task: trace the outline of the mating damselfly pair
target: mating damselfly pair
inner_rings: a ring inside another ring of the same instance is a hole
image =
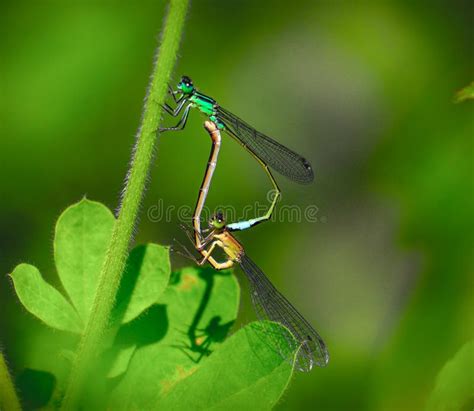
[[[183,226],[196,251],[203,257],[198,259],[184,246],[185,255],[200,265],[208,263],[217,270],[229,268],[238,263],[250,283],[251,297],[257,316],[262,320],[269,320],[281,324],[287,328],[292,335],[284,335],[288,347],[276,347],[283,356],[287,357],[287,353],[296,352],[295,361],[296,368],[302,371],[310,371],[314,365],[326,366],[329,359],[328,351],[322,339],[316,331],[293,306],[273,285],[264,273],[246,254],[242,245],[231,232],[245,230],[270,219],[279,196],[280,190],[271,172],[270,168],[298,183],[310,183],[314,177],[312,167],[306,159],[253,128],[239,118],[220,106],[214,99],[198,91],[189,77],[183,75],[175,90],[170,88],[169,92],[176,104],[174,108],[165,103],[164,108],[166,112],[175,117],[182,116],[174,127],[163,128],[159,131],[173,131],[182,130],[185,126],[191,109],[196,108],[209,119],[205,123],[205,128],[212,139],[212,148],[194,212],[192,227]],[[201,230],[201,215],[216,165],[221,144],[221,130],[225,131],[253,156],[265,171],[274,187],[275,193],[271,205],[265,214],[248,220],[227,224],[222,213],[218,212],[210,219],[208,228]],[[219,263],[212,254],[217,249],[223,249],[227,259]]]

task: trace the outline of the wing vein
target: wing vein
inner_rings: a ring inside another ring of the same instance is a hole
[[[277,348],[284,357],[288,358],[291,353],[298,349],[296,357],[296,367],[302,371],[310,371],[314,363],[319,366],[326,366],[329,359],[328,351],[324,342],[320,336],[316,331],[295,308],[273,285],[262,271],[249,257],[244,254],[241,257],[240,265],[249,280],[252,300],[257,316],[261,320],[268,320],[282,324],[290,331],[295,339],[287,338],[288,347],[277,346]]]
[[[224,125],[226,130],[232,137],[236,139],[245,147],[251,151],[266,164],[281,174],[296,182],[304,184],[310,183],[314,178],[313,170],[310,164],[305,158],[253,128],[242,120],[227,110],[219,106],[217,108],[217,117]]]

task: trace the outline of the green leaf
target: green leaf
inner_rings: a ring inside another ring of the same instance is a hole
[[[474,82],[473,82],[467,86],[459,91],[456,95],[455,98],[455,102],[459,103],[469,99],[474,99]]]
[[[89,313],[94,296],[98,278],[104,259],[114,222],[114,217],[108,209],[101,204],[84,199],[66,210],[59,218],[56,226],[55,255],[59,276],[75,307],[71,304],[54,288],[45,282],[36,268],[25,264],[19,265],[12,275],[16,291],[23,305],[31,312],[53,328],[80,333]],[[108,350],[109,377],[115,377],[125,372],[136,348],[159,340],[166,333],[156,326],[165,315],[158,307],[156,303],[169,282],[170,271],[169,248],[151,244],[136,247],[129,255],[117,298],[117,307],[114,312],[114,318],[127,325],[119,330],[115,346]],[[136,318],[146,310],[146,315]]]
[[[136,349],[136,345],[132,345],[119,350],[114,362],[107,375],[108,378],[114,378],[121,375],[127,371],[129,364],[134,353]]]
[[[168,284],[171,270],[169,256],[169,248],[153,244],[139,246],[132,250],[128,258],[117,299],[118,305],[116,316],[120,318],[122,323],[129,322],[153,304],[156,303]]]
[[[56,266],[62,283],[83,321],[88,318],[95,293],[100,271],[103,263],[115,220],[109,209],[100,203],[84,199],[65,210],[58,220],[56,227],[54,246]]]
[[[110,354],[113,358],[108,377],[113,378],[122,374],[126,371],[137,346],[147,343],[154,342],[162,336],[156,322],[160,322],[161,312],[153,309],[149,310],[138,321],[132,321],[156,303],[168,284],[170,273],[169,248],[154,244],[149,244],[135,247],[129,255],[117,298],[117,304],[113,316],[115,321],[126,325],[119,330],[114,346],[110,349]]]
[[[199,410],[203,409],[220,410],[232,410],[253,409],[262,410],[271,409],[280,398],[287,386],[292,375],[293,367],[274,349],[275,339],[275,334],[280,335],[282,345],[287,344],[284,336],[288,331],[283,327],[274,323],[250,323],[231,337],[198,369],[193,374],[174,386],[165,394],[164,398],[157,398],[155,404],[160,404],[161,409]],[[153,403],[149,403],[147,409],[154,409]]]
[[[230,271],[217,272],[210,268],[185,268],[172,276],[171,284],[166,290],[159,302],[164,305],[166,316],[164,320],[157,322],[155,327],[162,327],[164,335],[160,340],[137,349],[131,361],[127,372],[114,392],[111,409],[141,409],[155,399],[158,393],[163,393],[194,371],[214,349],[222,343],[236,318],[239,302],[239,289],[237,281]]]
[[[67,300],[52,286],[45,282],[37,268],[31,265],[25,264],[21,264],[15,268],[11,276],[14,283],[15,290],[20,300],[27,310],[36,316],[46,324],[57,329],[79,333],[82,328],[81,320],[75,310]]]
[[[474,405],[474,383],[473,379],[474,361],[474,340],[465,344],[456,354],[452,359],[448,361],[438,374],[435,387],[430,397],[426,410],[433,411],[442,411],[469,410],[473,409]]]

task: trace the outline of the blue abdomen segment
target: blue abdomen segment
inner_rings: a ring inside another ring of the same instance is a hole
[[[226,226],[229,231],[240,231],[245,230],[252,227],[252,226],[260,221],[260,219],[251,219],[249,220],[235,223],[229,224]]]

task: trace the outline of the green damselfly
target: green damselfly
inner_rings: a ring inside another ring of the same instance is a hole
[[[258,161],[269,177],[275,189],[275,199],[279,196],[280,190],[269,168],[270,167],[285,176],[296,182],[304,184],[310,183],[314,178],[313,170],[309,162],[303,157],[267,136],[261,133],[221,106],[212,98],[198,91],[189,77],[183,75],[175,90],[170,89],[169,92],[176,104],[175,109],[165,103],[163,107],[167,113],[175,117],[182,115],[175,127],[160,128],[160,131],[175,131],[184,129],[191,109],[196,108],[211,121],[215,123],[219,130],[224,130],[241,145]],[[242,223],[241,229],[249,228],[248,224],[255,225],[270,218],[273,206],[263,217],[246,221]]]

